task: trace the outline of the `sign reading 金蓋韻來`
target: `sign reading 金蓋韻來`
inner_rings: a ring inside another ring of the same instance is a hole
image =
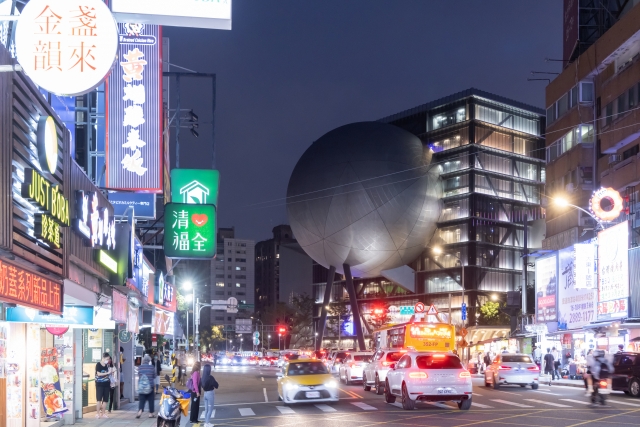
[[[598,232],[598,295],[597,318],[601,320],[626,317],[628,312],[629,290],[629,270],[628,255],[629,237],[628,220]]]
[[[218,199],[219,179],[219,171],[210,169],[173,169],[171,172],[171,199],[175,202],[190,204],[209,204],[217,206]]]
[[[163,125],[162,105],[161,30],[158,26],[129,21],[118,25],[118,34],[119,49],[115,67],[107,81],[108,114],[106,156],[106,188],[113,189],[143,191],[157,193],[162,192],[162,165],[164,160],[162,143]]]
[[[101,0],[29,0],[21,11],[15,35],[16,56],[25,73],[39,86],[49,92],[59,95],[80,95],[90,91],[102,83],[112,68],[118,47],[116,23],[107,5]]]
[[[165,207],[165,222],[164,245],[165,255],[170,258],[197,259],[210,259],[215,255],[216,243],[216,208],[212,205],[173,203],[168,203]]]

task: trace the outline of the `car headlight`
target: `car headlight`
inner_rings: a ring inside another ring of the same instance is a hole
[[[325,383],[324,384],[325,387],[330,388],[336,388],[338,387],[338,383],[334,380],[332,380]]]
[[[285,389],[290,390],[294,390],[299,388],[299,385],[290,383],[286,383],[284,386]]]

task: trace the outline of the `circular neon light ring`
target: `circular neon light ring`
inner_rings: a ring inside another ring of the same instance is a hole
[[[611,188],[602,188],[596,191],[595,191],[590,201],[590,209],[596,217],[603,221],[609,222],[618,218],[624,207],[623,204],[623,199],[620,195],[619,192]],[[611,207],[608,209],[605,207]]]

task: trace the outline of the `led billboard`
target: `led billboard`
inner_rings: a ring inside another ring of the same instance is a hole
[[[556,304],[557,282],[557,255],[555,252],[553,255],[543,258],[537,260],[535,268],[536,292],[536,320],[538,323],[557,322]]]
[[[629,286],[629,272],[628,255],[629,237],[628,220],[598,233],[598,299],[597,314],[598,320],[626,317],[628,312]]]
[[[561,330],[569,330],[581,328],[595,320],[596,296],[597,293],[595,289],[577,287],[577,265],[586,263],[582,253],[575,249],[578,246],[592,246],[590,245],[576,245],[559,251],[559,265],[558,302],[557,306],[558,328]]]

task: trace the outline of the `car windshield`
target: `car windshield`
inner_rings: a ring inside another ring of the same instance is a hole
[[[326,368],[324,364],[320,362],[301,362],[297,363],[289,363],[288,374],[290,376],[306,375],[323,374],[327,374]]]
[[[345,358],[347,355],[348,354],[344,352],[340,352],[336,354],[335,358],[336,360],[341,359],[341,360]]]
[[[399,360],[404,354],[403,352],[389,352],[391,353],[387,353],[386,360],[388,362],[395,362]]]
[[[501,355],[502,362],[506,362],[525,363],[532,363],[532,361],[530,357],[525,355]]]
[[[419,369],[461,369],[463,368],[458,357],[446,355],[426,355],[424,356],[418,356],[416,359],[416,363]]]
[[[354,361],[365,361],[369,360],[370,356],[368,355],[354,355],[352,356]]]

